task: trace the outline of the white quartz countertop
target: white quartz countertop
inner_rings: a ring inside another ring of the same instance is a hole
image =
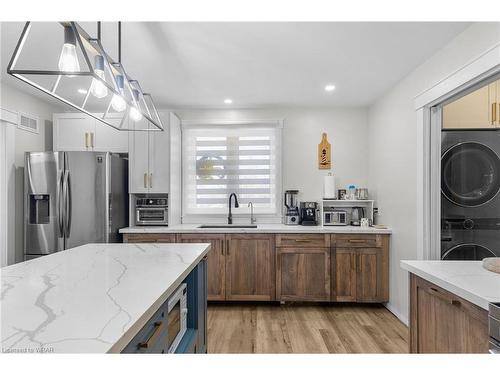
[[[93,353],[120,352],[138,332],[208,252],[209,244],[90,244],[2,268],[1,273],[1,342],[2,352],[36,352],[40,350],[57,353]]]
[[[489,271],[483,268],[481,261],[401,261],[401,267],[406,270],[470,302],[486,310],[490,302],[500,302],[500,274]]]
[[[378,229],[371,227],[347,226],[307,226],[295,225],[273,224],[257,224],[257,228],[199,228],[200,224],[182,224],[170,226],[133,226],[120,229],[120,233],[321,233],[374,234],[388,234],[392,233],[391,229]]]

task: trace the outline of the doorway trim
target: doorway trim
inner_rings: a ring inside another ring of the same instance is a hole
[[[417,132],[417,257],[421,260],[440,259],[440,174],[441,110],[438,105],[465,90],[470,88],[491,76],[500,73],[500,43],[497,44],[420,94],[416,96],[414,101],[416,113]]]
[[[14,209],[15,193],[14,189],[15,175],[15,151],[14,147],[15,141],[15,131],[18,119],[17,113],[0,108],[0,266],[3,267],[15,262],[15,245],[14,238],[15,234],[14,221]]]

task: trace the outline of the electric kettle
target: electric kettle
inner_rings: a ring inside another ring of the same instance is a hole
[[[360,226],[361,224],[361,218],[363,218],[365,214],[364,213],[364,208],[362,207],[352,207],[351,212],[351,219],[350,224],[353,226]]]

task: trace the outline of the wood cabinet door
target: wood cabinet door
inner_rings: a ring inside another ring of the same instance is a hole
[[[492,96],[495,91],[495,83],[492,83],[470,93],[444,106],[443,109],[442,127],[445,129],[462,129],[489,128],[496,127],[492,117],[492,106],[495,100]],[[497,120],[499,114],[497,112]]]
[[[380,285],[378,276],[379,252],[375,249],[358,249],[356,263],[357,268],[356,281],[357,287],[356,300],[360,302],[378,302]]]
[[[414,275],[411,275],[410,282],[410,352],[415,353],[488,353],[488,312],[469,302],[433,284]]]
[[[356,294],[357,290],[356,283],[356,249],[346,248],[335,248],[335,257],[332,257],[332,269],[334,284],[333,288],[332,299],[335,301],[343,302],[356,301]]]
[[[276,281],[276,299],[283,301],[326,301],[330,300],[330,248],[277,248]]]
[[[208,300],[225,300],[225,238],[224,234],[180,234],[178,238],[178,242],[189,243],[211,243],[211,249],[207,255],[207,260],[208,296]]]
[[[261,234],[233,234],[227,236],[226,269],[226,300],[270,301],[275,299],[275,257],[274,236]]]

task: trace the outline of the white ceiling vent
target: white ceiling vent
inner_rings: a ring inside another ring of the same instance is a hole
[[[39,121],[38,117],[31,115],[23,113],[19,113],[18,129],[19,128],[28,131],[36,133],[39,133]]]

